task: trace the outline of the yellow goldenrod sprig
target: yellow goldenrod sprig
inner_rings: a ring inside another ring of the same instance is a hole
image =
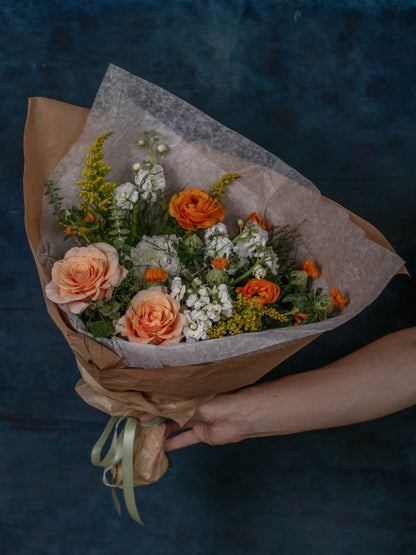
[[[219,201],[220,201],[224,195],[226,191],[225,189],[228,184],[236,179],[237,179],[241,176],[236,173],[225,174],[217,183],[211,183],[211,192],[210,197]]]
[[[92,146],[88,147],[87,161],[83,165],[84,169],[82,173],[83,178],[77,182],[81,187],[78,194],[84,199],[80,206],[81,209],[87,206],[91,206],[94,211],[102,215],[106,215],[110,212],[112,205],[112,198],[113,192],[118,183],[113,183],[104,180],[111,168],[105,164],[104,160],[103,145],[104,141],[111,135],[111,132],[104,132],[95,140]]]
[[[288,317],[280,312],[273,308],[269,308],[264,306],[262,308],[262,315],[267,315],[271,318],[285,324],[290,322],[288,321],[290,321]]]
[[[273,319],[278,321],[283,324],[288,324],[290,321],[288,317],[274,308],[258,304],[256,298],[249,299],[238,294],[234,304],[232,313],[230,319],[222,316],[220,320],[207,329],[207,336],[210,338],[218,338],[230,335],[235,335],[247,332],[254,332],[262,329],[261,322],[261,318],[266,315]]]
[[[218,338],[230,335],[236,335],[241,333],[258,331],[260,328],[260,321],[262,310],[255,298],[248,299],[239,294],[238,294],[234,304],[232,313],[230,318],[225,318],[223,315],[220,320],[207,329],[207,334],[209,338]]]

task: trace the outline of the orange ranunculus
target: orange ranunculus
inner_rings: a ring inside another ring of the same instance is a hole
[[[121,317],[115,325],[116,332],[122,334],[131,342],[160,344],[165,343],[178,343],[181,338],[183,329],[186,322],[185,316],[179,312],[180,303],[162,291],[161,287],[150,287],[149,289],[141,291],[134,296],[126,313],[125,316]]]
[[[170,215],[174,217],[182,228],[190,230],[195,230],[199,228],[208,228],[218,222],[223,222],[225,215],[225,210],[222,204],[208,195],[208,193],[202,190],[194,188],[189,188],[173,196],[170,202],[169,209]]]
[[[258,223],[263,229],[267,230],[267,231],[271,229],[271,224],[269,223],[255,212],[252,212],[245,220],[244,224],[243,229],[248,221],[250,220]]]
[[[332,296],[331,304],[335,305],[340,309],[344,308],[345,306],[349,301],[349,300],[347,296],[342,294],[342,293],[339,289],[333,288],[330,290],[331,298]]]
[[[52,281],[46,285],[46,294],[49,299],[58,304],[67,304],[70,311],[77,314],[81,312],[88,306],[88,302],[106,298],[110,299],[114,288],[120,284],[127,274],[127,270],[119,264],[118,254],[115,248],[105,243],[98,243],[83,247],[75,247],[70,249],[62,260],[54,263],[52,270]]]
[[[317,265],[312,261],[309,259],[304,259],[306,260],[302,261],[303,269],[306,273],[314,279],[316,279],[320,276],[320,272]]]
[[[247,282],[245,286],[236,288],[236,292],[241,294],[245,297],[250,299],[256,296],[257,304],[262,305],[268,303],[274,303],[277,299],[280,293],[280,287],[277,285],[267,280],[253,278]]]

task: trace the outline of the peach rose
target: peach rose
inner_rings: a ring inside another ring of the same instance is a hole
[[[262,305],[268,303],[274,303],[277,299],[280,293],[280,287],[277,285],[267,280],[253,278],[247,282],[245,286],[236,288],[236,292],[249,299],[256,297],[257,303],[258,305]]]
[[[151,287],[137,293],[133,298],[125,316],[121,317],[115,324],[116,333],[119,333],[127,337],[129,341],[139,343],[151,343],[155,344],[170,343],[178,343],[181,338],[183,328],[186,322],[185,316],[179,312],[180,303],[162,291],[161,287]]]
[[[189,188],[173,196],[170,202],[169,209],[170,215],[174,217],[182,228],[190,230],[194,230],[200,228],[208,228],[218,222],[223,222],[225,215],[225,209],[221,203],[209,196],[207,192],[194,188]]]
[[[83,247],[73,247],[66,253],[64,258],[53,265],[52,272],[52,281],[46,285],[46,296],[55,303],[62,304],[67,304],[70,311],[77,314],[81,312],[87,307],[89,300],[110,299],[114,288],[121,283],[128,273],[127,269],[119,264],[118,254],[115,248],[105,243],[98,243]]]

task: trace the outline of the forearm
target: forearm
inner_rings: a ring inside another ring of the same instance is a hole
[[[416,403],[416,327],[389,335],[332,364],[320,369],[284,378],[275,382],[263,384],[229,395],[229,408],[233,413],[233,421],[238,422],[240,438],[287,434],[311,430],[347,425],[380,417],[406,408]]]

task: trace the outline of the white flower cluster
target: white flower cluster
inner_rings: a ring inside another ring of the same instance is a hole
[[[277,255],[271,246],[266,246],[268,239],[268,231],[264,229],[256,222],[249,220],[246,224],[243,230],[235,240],[233,251],[240,259],[240,267],[245,265],[248,261],[257,260],[259,263],[254,266],[253,271],[254,276],[259,279],[263,278],[266,274],[266,266],[276,276],[279,266],[279,261]]]
[[[165,190],[166,184],[163,167],[157,163],[150,169],[142,169],[136,170],[135,182],[143,199],[148,200],[155,201],[157,197],[156,192]]]
[[[222,314],[228,318],[231,316],[233,305],[226,284],[210,287],[201,284],[200,280],[196,279],[193,281],[194,289],[187,297],[185,303],[188,309],[183,312],[186,318],[186,324],[183,331],[184,336],[188,342],[194,342],[202,339],[207,339],[207,330],[214,322],[218,322]]]
[[[216,223],[205,231],[205,260],[211,260],[220,257],[229,259],[233,249],[233,244],[229,237],[226,226],[222,223]]]
[[[129,182],[127,182],[117,186],[114,190],[113,194],[113,198],[115,202],[116,206],[119,210],[131,210],[138,199],[138,193],[137,186]]]
[[[167,272],[168,276],[174,276],[179,274],[181,269],[181,264],[175,248],[178,239],[176,235],[173,234],[169,235],[162,235],[148,236],[144,235],[136,247],[133,247],[130,252],[130,258],[134,267],[133,272],[136,277],[142,278],[146,269],[150,267],[159,267]]]

